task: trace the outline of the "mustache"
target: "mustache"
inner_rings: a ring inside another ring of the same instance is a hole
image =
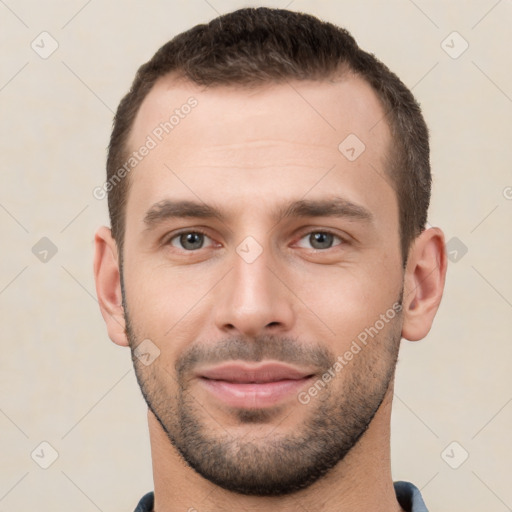
[[[288,364],[318,368],[319,371],[326,370],[332,366],[336,360],[335,355],[324,346],[317,344],[305,344],[292,337],[280,337],[272,335],[262,335],[249,340],[242,337],[232,337],[212,343],[200,343],[192,346],[176,361],[175,368],[178,376],[183,376],[189,373],[198,365],[212,365],[228,361],[239,360],[247,362],[259,362],[263,360],[274,360]]]

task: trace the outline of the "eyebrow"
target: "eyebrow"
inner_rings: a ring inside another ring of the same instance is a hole
[[[312,200],[299,200],[292,203],[284,208],[277,211],[276,218],[280,221],[287,218],[294,217],[342,217],[369,222],[373,220],[373,214],[366,208],[341,197],[337,197],[332,199]]]
[[[146,213],[144,218],[144,222],[149,229],[156,225],[161,223],[168,219],[175,218],[200,218],[205,219],[212,218],[216,218],[220,220],[224,220],[224,216],[216,209],[206,204],[187,200],[183,200],[175,201],[166,199],[154,204]]]
[[[277,222],[294,217],[332,217],[347,218],[367,222],[371,222],[374,218],[372,213],[367,208],[340,197],[330,199],[312,200],[298,200],[274,210],[273,215]],[[174,200],[166,199],[152,205],[145,214],[144,221],[148,230],[165,221],[172,218],[178,218],[217,219],[225,223],[227,217],[218,209],[204,203],[187,200]]]

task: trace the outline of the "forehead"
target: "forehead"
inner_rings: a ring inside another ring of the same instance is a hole
[[[171,75],[159,78],[142,103],[133,124],[128,142],[128,146],[136,146],[149,134],[158,129],[160,123],[171,122],[172,138],[176,142],[174,150],[179,150],[180,142],[194,135],[204,143],[211,142],[224,143],[223,137],[228,136],[228,143],[232,143],[234,133],[228,130],[232,123],[236,123],[238,137],[246,142],[248,136],[256,137],[260,135],[282,137],[284,131],[298,141],[311,141],[332,147],[349,129],[370,145],[370,150],[385,149],[390,137],[384,110],[376,94],[368,83],[352,73],[345,73],[329,80],[319,81],[290,81],[278,84],[268,84],[245,87],[237,85],[225,85],[210,87],[203,87],[184,80],[178,80]],[[200,123],[182,122],[191,111],[202,118]],[[188,108],[192,102],[199,107]],[[245,124],[249,117],[252,122]],[[376,148],[379,142],[383,147]]]
[[[347,74],[335,79],[323,81],[297,81],[253,87],[218,86],[206,88],[168,76],[158,80],[143,102],[135,119],[128,143],[129,150],[134,151],[145,145],[151,145],[151,149],[130,174],[131,184],[128,201],[135,194],[138,204],[154,202],[165,197],[168,188],[176,188],[176,178],[189,187],[189,192],[200,191],[222,200],[223,186],[236,187],[243,193],[244,187],[252,194],[259,189],[269,198],[289,194],[304,195],[329,169],[336,168],[322,184],[327,191],[335,177],[345,177],[347,189],[357,196],[352,198],[364,203],[365,192],[379,202],[379,187],[390,188],[385,171],[391,138],[383,107],[370,85],[357,76]],[[169,177],[170,171],[175,175],[173,184]]]

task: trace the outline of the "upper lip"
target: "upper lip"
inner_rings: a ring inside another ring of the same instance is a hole
[[[312,372],[305,371],[282,363],[266,363],[254,365],[235,363],[225,363],[215,367],[205,369],[197,373],[199,377],[215,380],[219,380],[237,383],[263,383],[274,382],[282,380],[296,380],[311,376]]]

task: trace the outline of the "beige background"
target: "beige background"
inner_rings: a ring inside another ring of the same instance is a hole
[[[104,181],[104,164],[113,113],[139,65],[174,34],[222,13],[247,5],[271,5],[309,12],[348,28],[363,48],[375,53],[411,87],[423,107],[431,132],[434,184],[430,223],[442,227],[452,244],[446,293],[433,330],[421,343],[404,342],[398,369],[395,404],[392,422],[393,479],[408,479],[420,487],[431,511],[503,512],[512,508],[510,431],[512,416],[511,356],[512,308],[512,200],[511,143],[512,97],[511,46],[512,2],[508,0],[449,1],[303,1],[247,2],[235,0],[143,1],[7,1],[0,1],[0,130],[1,152],[0,219],[2,243],[0,277],[1,349],[0,372],[0,511],[129,511],[153,485],[144,403],[133,375],[129,353],[109,342],[95,297],[92,270],[93,233],[99,225],[107,223],[106,202],[95,199],[91,191]],[[37,243],[43,236],[50,239],[59,252],[45,257]],[[51,39],[38,35],[45,30],[58,42],[58,49],[45,60],[31,47],[31,41],[41,54],[51,49]],[[39,467],[52,461],[52,449],[40,442],[48,442],[59,456],[47,470]],[[458,58],[452,58],[464,48],[464,40],[470,45]]]

